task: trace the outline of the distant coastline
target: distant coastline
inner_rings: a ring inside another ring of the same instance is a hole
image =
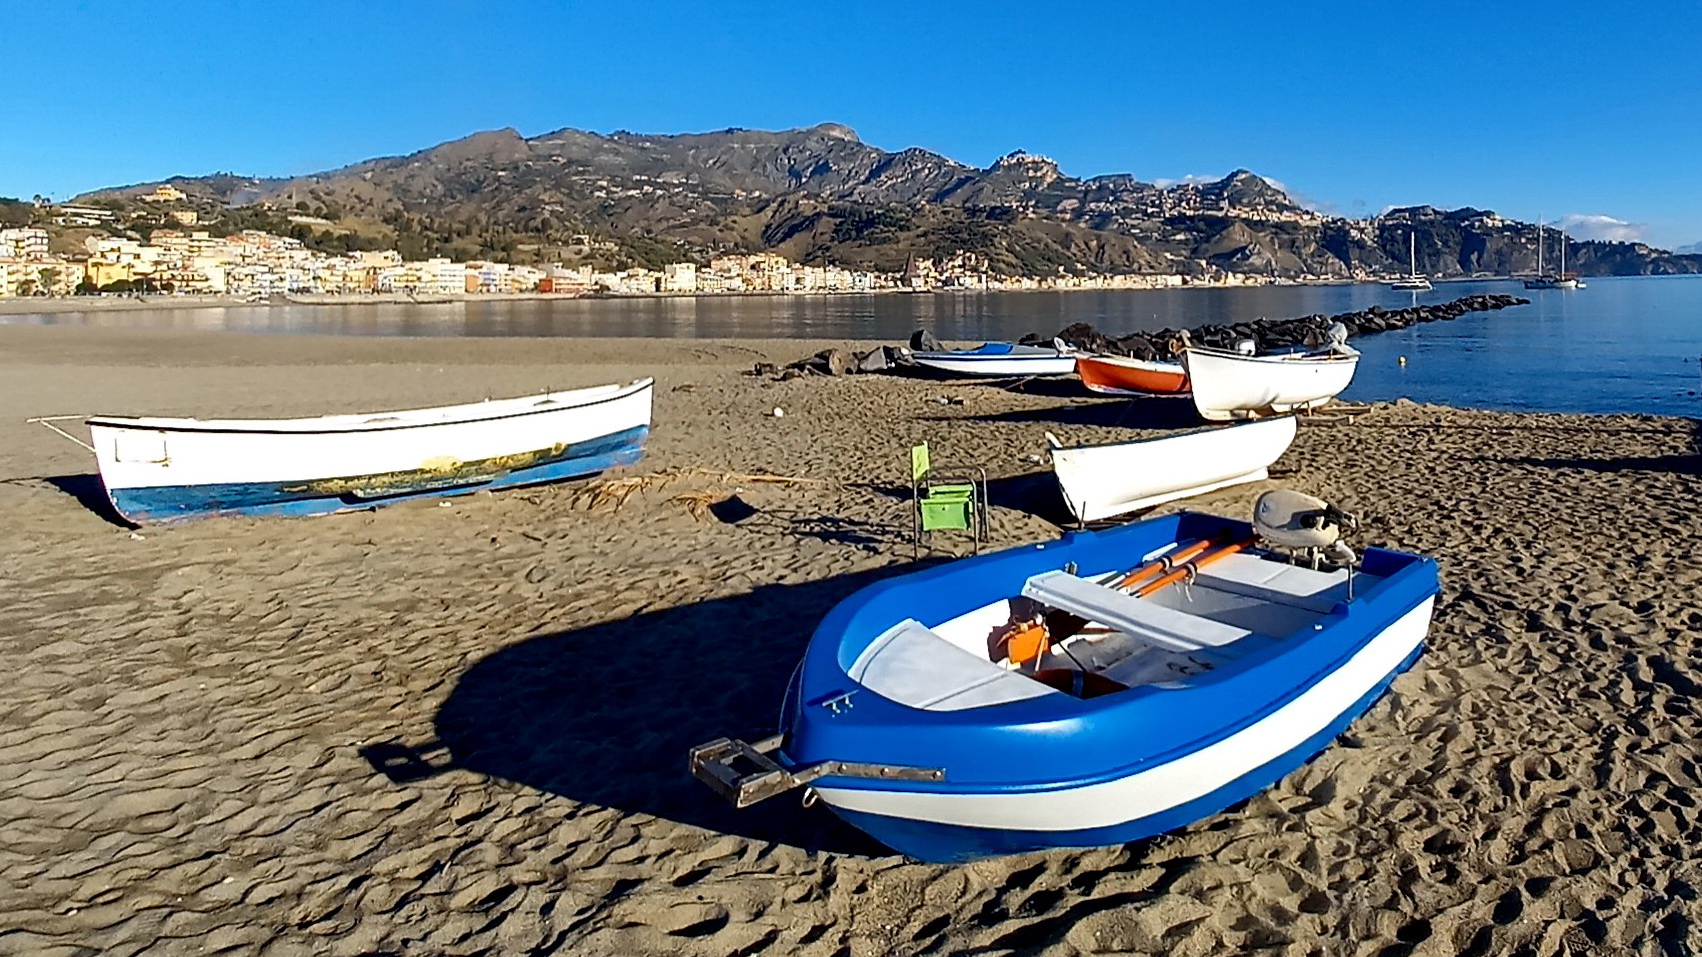
[[[0,317],[95,312],[117,312],[211,308],[261,308],[292,305],[327,306],[415,305],[424,306],[541,301],[587,301],[679,299],[837,299],[903,295],[971,295],[1042,292],[1080,293],[1089,292],[1144,292],[1153,290],[1064,287],[1041,289],[982,289],[965,286],[916,290],[895,288],[861,291],[782,291],[611,293],[590,294],[529,292],[508,293],[421,294],[413,297],[405,293],[287,294],[258,299],[225,295],[171,294],[66,296],[0,298]],[[1343,280],[1299,281],[1287,280],[1277,283],[1196,283],[1174,289],[1237,289],[1310,286],[1381,285],[1381,280]],[[1466,277],[1433,280],[1436,284],[1449,283],[1515,281],[1516,276]]]

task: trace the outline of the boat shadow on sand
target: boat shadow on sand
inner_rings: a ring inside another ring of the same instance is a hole
[[[818,850],[877,856],[891,853],[821,808],[803,809],[799,791],[739,812],[698,782],[687,771],[687,749],[720,736],[758,738],[773,732],[786,686],[816,623],[838,602],[861,587],[904,570],[886,568],[813,582],[762,586],[749,593],[635,615],[627,619],[536,637],[492,653],[467,669],[435,716],[437,740],[412,744],[394,741],[370,745],[361,752],[377,771],[401,783],[456,769],[469,770],[588,804],[655,816],[712,831]]]
[[[139,527],[122,517],[113,507],[98,474],[82,473],[45,477],[40,480],[75,499],[84,507],[109,523],[122,529],[135,529]]]
[[[1196,428],[1204,424],[1191,400],[1186,397],[1153,397],[1106,401],[1087,401],[1059,407],[1018,410],[967,416],[942,416],[922,417],[922,421],[954,422],[969,421],[996,423],[1043,423],[1137,429],[1177,429]]]

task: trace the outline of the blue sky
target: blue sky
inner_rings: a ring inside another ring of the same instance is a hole
[[[1641,237],[1668,248],[1702,239],[1702,4],[1694,3],[1309,3],[866,2],[862,4],[397,0],[367,2],[160,0],[13,0],[3,15],[11,90],[30,90],[0,136],[0,195],[65,197],[100,186],[223,170],[260,175],[295,174],[418,149],[480,129],[514,126],[527,136],[562,127],[659,132],[843,122],[883,149],[921,146],[981,166],[1016,147],[1052,156],[1074,175],[1129,171],[1150,181],[1252,168],[1327,210],[1367,216],[1391,205],[1484,206],[1518,218],[1607,217],[1573,234]]]

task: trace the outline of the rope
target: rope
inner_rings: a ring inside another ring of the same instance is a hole
[[[91,453],[97,452],[92,445],[58,427],[54,422],[65,420],[87,418],[83,415],[62,415],[58,416],[39,417],[27,419],[25,424],[39,424],[84,448]]]

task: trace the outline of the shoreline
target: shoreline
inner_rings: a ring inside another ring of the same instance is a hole
[[[120,312],[208,308],[265,308],[285,306],[360,306],[393,305],[414,306],[479,305],[518,302],[587,302],[692,299],[716,300],[793,298],[804,299],[850,299],[897,295],[930,296],[969,296],[1050,293],[1129,293],[1222,290],[1387,285],[1384,279],[1263,283],[1200,283],[1169,287],[1073,287],[1034,289],[935,288],[923,290],[887,289],[860,291],[748,291],[724,293],[616,293],[596,294],[558,293],[422,294],[418,297],[393,293],[357,294],[288,293],[257,299],[224,295],[143,295],[24,297],[0,298],[0,317],[45,316],[84,312]],[[1517,282],[1513,276],[1436,279],[1435,283]]]

